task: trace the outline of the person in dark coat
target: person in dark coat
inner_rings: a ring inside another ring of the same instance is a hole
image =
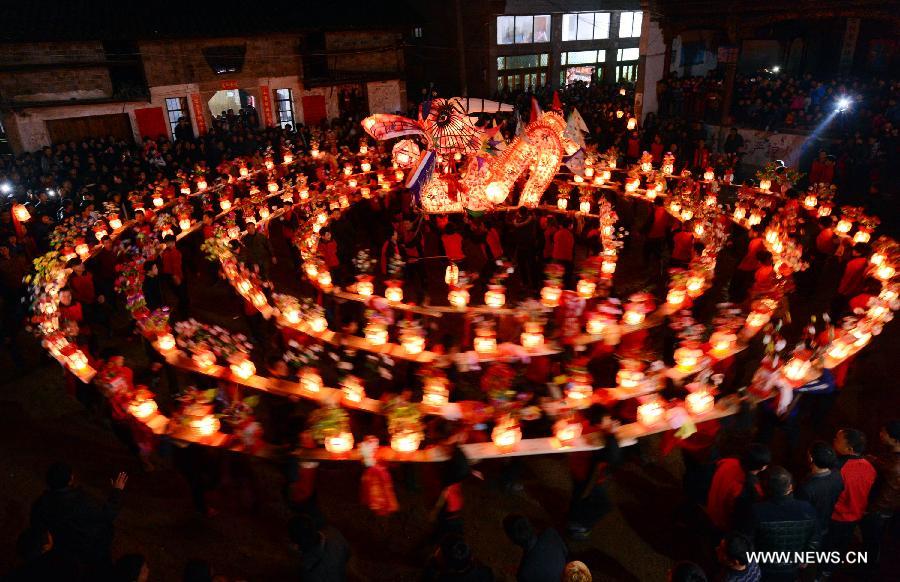
[[[755,503],[751,508],[749,518],[743,525],[739,526],[740,530],[753,540],[756,550],[760,552],[789,552],[792,558],[795,552],[815,551],[819,546],[822,537],[818,530],[816,511],[810,503],[793,497],[793,481],[789,472],[781,466],[772,466],[767,469],[765,482],[766,500]],[[801,564],[792,560],[787,562],[760,564],[764,579],[775,581],[791,581],[796,580]]]
[[[300,578],[301,582],[343,582],[346,578],[346,567],[350,557],[350,549],[346,540],[340,532],[331,526],[326,526],[320,529],[312,518],[305,516],[299,516],[292,519],[289,523],[289,532],[291,540],[301,554],[301,561]]]
[[[112,482],[112,489],[105,503],[93,498],[76,485],[71,467],[64,463],[56,462],[47,471],[47,489],[34,504],[31,511],[31,522],[34,527],[45,528],[50,532],[57,548],[72,555],[91,572],[104,571],[111,563],[110,551],[114,533],[113,524],[120,508],[122,493],[128,478],[126,473],[120,472]]]
[[[797,498],[808,501],[816,510],[819,529],[820,534],[824,536],[827,532],[833,510],[836,502],[844,488],[843,480],[839,471],[835,470],[837,466],[837,456],[833,448],[824,441],[818,441],[813,443],[809,450],[810,474],[798,489]]]
[[[3,578],[3,582],[74,582],[82,580],[83,572],[80,563],[72,556],[54,547],[53,537],[47,529],[39,527],[30,526],[20,534],[17,543],[17,552],[21,561],[21,565]]]
[[[450,534],[444,538],[427,565],[423,577],[424,582],[492,582],[494,578],[493,572],[474,558],[470,547],[460,535]]]
[[[510,514],[504,519],[503,524],[506,534],[513,543],[522,548],[523,552],[518,568],[516,578],[517,582],[543,582],[560,579],[567,563],[568,549],[558,532],[551,527],[538,534],[526,516],[515,514]]]

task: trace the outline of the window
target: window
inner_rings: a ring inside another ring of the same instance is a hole
[[[414,27],[413,30],[413,37],[416,38],[422,38],[423,34],[423,30],[422,27]]]
[[[618,49],[617,54],[617,62],[630,61],[635,61],[639,59],[639,48],[626,48],[624,49]]]
[[[610,18],[610,13],[576,13],[563,15],[562,38],[563,41],[605,39],[609,38]]]
[[[207,63],[214,72],[218,75],[240,72],[244,65],[246,49],[246,45],[223,45],[203,48],[201,51]]]
[[[561,53],[561,63],[560,83],[565,86],[577,81],[589,84],[595,79],[601,80],[603,76],[603,69],[606,58],[606,50],[599,50],[573,51]]]
[[[189,121],[190,121],[190,117],[186,97],[174,97],[170,98],[166,98],[165,101],[168,121],[170,126],[170,129],[173,139],[175,135],[175,128],[177,127],[179,119],[183,117]]]
[[[561,54],[561,65],[574,65],[585,64],[604,63],[606,59],[606,50],[589,50],[587,51],[577,51],[565,52]]]
[[[497,91],[507,89],[511,91],[524,90],[532,90],[547,85],[547,68],[549,60],[549,53],[538,54],[505,56],[497,58],[497,68],[498,72],[497,83]]]
[[[641,33],[642,19],[642,12],[638,11],[639,12],[623,12],[620,14],[619,35],[620,38],[631,38],[640,37]]]
[[[546,67],[548,63],[548,54],[521,55],[502,57],[498,57],[498,70],[535,68],[540,67]]]
[[[295,129],[292,90],[288,88],[275,90],[275,100],[276,112],[279,125],[283,128],[288,124]]]
[[[627,82],[632,83],[637,81],[637,65],[632,64],[630,65],[620,65],[616,67],[616,72],[617,82]]]
[[[529,44],[535,42],[549,42],[551,24],[549,15],[529,15],[525,16],[497,16],[497,44]]]

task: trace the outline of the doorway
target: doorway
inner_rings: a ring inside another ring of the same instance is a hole
[[[134,138],[130,119],[127,113],[114,114],[47,120],[46,124],[52,143],[56,143],[72,141],[80,141],[88,138],[100,136],[111,136],[118,140],[133,142]]]
[[[230,90],[218,90],[208,101],[208,107],[213,117],[217,117],[221,116],[223,112],[231,111],[234,115],[238,115],[241,109],[246,109],[251,107],[256,109],[257,105],[255,96],[249,92],[241,89],[232,89]]]

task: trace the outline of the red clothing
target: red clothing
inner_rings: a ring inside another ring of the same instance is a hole
[[[61,319],[78,323],[83,322],[83,312],[81,304],[77,302],[74,302],[67,306],[61,305],[59,308]]]
[[[834,163],[824,162],[815,159],[812,164],[809,176],[809,180],[810,184],[818,184],[816,183],[830,184],[833,182],[835,167]]]
[[[764,249],[764,241],[762,238],[758,237],[749,241],[747,252],[745,256],[737,268],[744,271],[756,271],[761,265],[759,262],[757,257],[759,252]]]
[[[553,257],[553,250],[555,234],[557,229],[556,227],[549,227],[544,229],[544,233],[545,243],[543,255],[545,259],[549,259]]]
[[[694,237],[692,233],[688,231],[679,231],[674,236],[674,243],[671,255],[671,259],[689,263],[692,260],[694,252],[693,246],[694,242]]]
[[[215,235],[215,225],[211,224],[205,224],[203,227],[203,236],[204,240],[211,238]]]
[[[104,248],[99,251],[95,258],[96,272],[99,279],[109,281],[116,279],[116,271],[117,257],[115,252]]]
[[[697,167],[705,169],[709,166],[709,150],[705,148],[698,148],[694,153],[692,167]]]
[[[745,472],[738,459],[734,458],[725,458],[718,461],[716,470],[709,491],[706,510],[712,523],[721,531],[730,531],[736,502],[743,490],[746,478]]]
[[[95,289],[92,275],[86,271],[82,275],[74,274],[69,278],[69,286],[71,289],[73,298],[81,303],[89,305],[93,304],[95,300]]]
[[[769,265],[761,265],[756,271],[754,275],[754,283],[750,294],[761,294],[769,291],[774,287],[776,278],[774,266]]]
[[[842,522],[852,522],[859,521],[865,513],[868,502],[869,493],[875,481],[877,474],[875,469],[869,461],[860,457],[852,457],[847,459],[840,470],[844,483],[844,488],[835,505],[831,518],[832,520]]]
[[[560,228],[555,232],[553,239],[553,249],[552,256],[553,260],[568,261],[573,261],[574,245],[574,236],[570,230],[566,228]]]
[[[659,239],[666,236],[670,222],[669,215],[666,209],[661,206],[656,206],[654,209],[652,225],[648,234],[648,238],[653,239]]]
[[[816,247],[817,251],[824,254],[833,255],[837,250],[840,244],[832,228],[825,228],[816,236]]]
[[[627,139],[626,156],[630,158],[638,158],[640,155],[640,140],[636,137],[631,137]]]
[[[339,265],[339,260],[337,254],[337,243],[333,240],[328,241],[319,241],[318,249],[327,268],[331,270]]]
[[[855,295],[861,292],[865,277],[868,264],[868,259],[864,257],[857,257],[850,260],[845,267],[844,273],[838,288],[838,294],[845,296],[850,296]]]
[[[462,247],[463,245],[463,237],[458,232],[453,234],[445,234],[441,237],[445,252],[448,258],[452,261],[462,261],[465,257]]]
[[[177,248],[173,247],[167,249],[161,253],[161,263],[162,261],[161,273],[164,274],[169,275],[180,280],[183,279],[182,264],[182,254]]]
[[[487,244],[492,256],[496,260],[503,256],[503,251],[500,236],[496,228],[492,228],[487,231],[486,240]]]
[[[653,162],[658,164],[662,162],[662,158],[665,148],[664,144],[660,143],[653,142],[651,143],[649,152],[652,156]]]

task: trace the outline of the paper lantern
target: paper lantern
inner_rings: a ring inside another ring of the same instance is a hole
[[[592,379],[589,374],[580,372],[573,375],[566,389],[566,399],[568,404],[575,408],[586,408],[590,406],[593,395],[593,387],[591,383]]]
[[[354,403],[361,403],[365,396],[365,390],[360,379],[355,376],[348,376],[343,379],[341,388],[342,388],[344,400]]]
[[[583,173],[586,178],[590,178],[594,176],[594,168],[588,165],[587,164],[587,159],[585,162],[586,166],[583,171]]]
[[[473,348],[476,353],[483,355],[487,355],[496,353],[497,347],[496,333],[493,329],[485,328],[476,330],[476,334],[473,340]]]
[[[242,164],[239,168],[239,173],[240,177],[247,177],[249,174],[249,170],[247,166]]]
[[[266,206],[262,206],[259,210],[259,216],[261,220],[265,220],[269,218],[270,216],[270,209]]]
[[[598,175],[594,177],[593,181],[594,185],[598,186],[602,186],[605,182],[605,180],[602,175]]]
[[[715,402],[713,395],[706,390],[700,390],[688,394],[685,399],[685,406],[689,413],[696,416],[702,415],[709,412],[713,409]]]
[[[354,178],[352,178],[348,180],[348,186],[352,189],[357,187],[357,180]]]
[[[843,219],[839,220],[835,228],[836,231],[842,234],[847,234],[852,228],[853,222],[845,218],[841,218]]]
[[[695,236],[699,237],[703,235],[705,231],[705,228],[703,224],[699,223],[697,223],[694,227],[693,231]]]
[[[555,445],[559,447],[565,447],[573,445],[581,436],[583,428],[580,422],[570,419],[559,419],[554,425],[553,429],[554,431]]]
[[[67,356],[67,360],[69,368],[76,372],[79,372],[87,369],[89,363],[85,354],[81,350],[76,350]]]
[[[228,237],[232,239],[236,239],[240,237],[241,232],[239,227],[235,225],[228,228],[226,232],[227,232]]]
[[[486,306],[493,308],[502,308],[504,305],[506,300],[505,291],[505,287],[502,285],[489,285],[484,297],[484,302]]]
[[[624,115],[624,111],[620,109],[621,110],[617,110],[615,113],[616,118],[621,119]]]
[[[641,325],[645,319],[645,314],[640,305],[634,304],[632,303],[627,306],[623,316],[623,321],[626,325],[633,326]]]
[[[97,240],[100,241],[105,237],[108,236],[108,233],[105,226],[101,224],[94,227],[94,234]]]
[[[397,182],[402,181],[405,175],[404,171],[400,170],[397,170],[394,175]]]
[[[653,167],[652,166],[652,162],[644,162],[639,165],[641,166],[640,167],[641,171],[646,173],[652,171]]]
[[[363,173],[367,173],[371,171],[371,163],[367,161],[365,161],[360,164],[360,168]]]
[[[589,299],[594,296],[596,289],[596,283],[590,279],[582,278],[576,282],[576,292],[578,296],[585,299]]]
[[[748,220],[748,225],[753,226],[760,224],[764,215],[760,212],[755,210],[750,213]]]
[[[287,165],[292,163],[294,159],[293,153],[289,152],[285,152],[283,155],[283,164]]]
[[[559,198],[557,201],[557,205],[560,210],[566,210],[568,205],[568,199],[566,198]]]
[[[718,358],[721,358],[731,354],[734,350],[736,345],[737,337],[735,334],[722,331],[715,331],[710,338],[710,350],[713,355]]]
[[[541,302],[544,306],[551,307],[556,307],[559,305],[562,293],[562,290],[558,284],[548,281],[547,281],[541,291]]]
[[[422,431],[404,430],[396,433],[391,436],[391,447],[395,452],[402,453],[410,453],[417,450],[423,438]]]
[[[264,166],[266,170],[270,171],[274,169],[274,161],[270,158],[266,158],[264,161]]]
[[[353,169],[352,165],[348,164],[344,164],[346,165],[343,168],[343,173],[345,176],[349,176],[353,173]]]
[[[403,298],[403,290],[401,286],[400,282],[394,281],[393,283],[389,283],[385,291],[385,297],[388,301],[397,303],[402,302]]]
[[[713,208],[717,206],[718,200],[715,195],[711,194],[707,195],[704,201],[705,206],[709,208]]]
[[[823,203],[818,210],[818,216],[823,217],[831,215],[832,211],[832,205],[828,203]]]
[[[352,450],[354,446],[354,439],[352,434],[348,432],[342,432],[337,434],[326,436],[323,442],[326,451],[333,454],[343,454]]]
[[[497,424],[492,431],[492,440],[495,446],[502,452],[509,452],[515,449],[522,437],[521,429],[517,423],[511,419],[507,419]]]
[[[600,314],[596,312],[593,312],[589,314],[585,325],[587,333],[591,335],[602,335],[606,330],[609,324],[608,320]]]
[[[328,327],[327,321],[325,317],[321,315],[317,314],[312,314],[307,318],[306,322],[309,328],[315,333],[321,333],[325,331]]]
[[[287,307],[282,313],[282,315],[287,322],[293,325],[299,324],[300,320],[300,311],[295,307]]]
[[[633,390],[638,388],[644,380],[645,376],[644,372],[639,369],[629,368],[624,367],[617,371],[616,377],[617,385],[621,388],[627,390]]]
[[[704,290],[706,281],[704,276],[697,274],[693,274],[686,280],[686,290],[689,296],[695,298],[701,296]]]
[[[301,188],[298,193],[301,201],[307,200],[309,197],[309,193],[308,188]]]
[[[467,306],[469,299],[469,292],[464,289],[452,289],[448,294],[448,300],[451,306],[461,309]]]
[[[154,196],[152,199],[152,203],[154,207],[159,208],[163,206],[164,204],[164,199],[160,196]]]
[[[439,407],[448,403],[449,399],[449,390],[447,386],[448,382],[446,378],[442,376],[429,376],[424,380],[423,393],[423,403],[427,405]]]
[[[760,328],[766,324],[770,318],[770,314],[756,311],[751,311],[753,312],[749,313],[746,319],[746,323],[747,327],[756,329]]]
[[[374,346],[380,346],[386,344],[388,339],[388,331],[386,327],[383,323],[373,322],[368,322],[364,328],[364,334],[367,341]]]
[[[629,130],[634,130],[637,125],[637,119],[634,117],[630,117],[627,122],[626,127]]]
[[[601,273],[608,278],[612,276],[616,272],[617,261],[613,260],[604,260],[601,264]]]
[[[359,154],[362,155],[366,155],[368,152],[368,148],[367,144],[363,143],[361,143],[359,149]]]
[[[200,418],[191,420],[189,426],[193,432],[202,437],[208,437],[218,432],[220,428],[220,422],[213,414],[207,414]]]
[[[300,375],[299,380],[300,385],[303,390],[310,393],[319,393],[323,387],[323,381],[321,377],[318,373],[315,368],[305,368]]]
[[[237,360],[230,364],[230,371],[236,376],[242,379],[247,379],[254,375],[256,371],[255,365],[245,356],[239,356]]]
[[[626,181],[625,186],[625,191],[631,193],[636,192],[640,185],[640,178],[634,177],[636,178],[631,178]]]
[[[835,339],[829,347],[828,352],[828,356],[836,360],[842,360],[850,355],[853,345],[842,337]]]
[[[264,293],[261,290],[257,289],[250,293],[250,299],[252,304],[258,309],[262,309],[263,307],[268,305],[268,301]]]
[[[715,174],[713,169],[711,168],[707,168],[703,175],[703,179],[706,181],[711,181],[715,179]]]
[[[13,212],[16,219],[20,222],[27,222],[31,217],[30,213],[26,207],[22,204],[15,204],[13,207]]]
[[[811,210],[815,208],[818,202],[816,194],[807,194],[804,199],[803,203],[806,208]]]
[[[90,247],[86,243],[82,242],[75,246],[75,252],[81,259],[85,259],[89,255],[90,251]]]
[[[674,359],[679,370],[686,373],[692,372],[696,369],[703,354],[702,350],[694,347],[684,346],[675,350],[674,355]]]
[[[812,363],[810,360],[812,353],[806,350],[802,350],[794,355],[782,368],[782,375],[787,379],[795,383],[803,383],[806,379],[812,367]]]
[[[231,209],[232,205],[231,201],[228,199],[222,198],[219,203],[220,207],[223,212],[227,212]]]
[[[158,335],[157,340],[157,346],[161,352],[168,352],[176,348],[176,343],[175,339],[171,333],[166,333]]]
[[[679,306],[685,301],[686,297],[686,289],[679,287],[674,287],[668,291],[666,300],[668,304],[674,307]]]
[[[110,228],[114,231],[116,231],[122,228],[122,222],[116,214],[110,216],[109,223]]]
[[[360,187],[360,193],[363,199],[370,199],[371,197],[371,191],[369,187]]]
[[[310,155],[312,158],[316,158],[319,156],[320,152],[318,148],[312,148],[310,151]]]
[[[202,178],[197,181],[197,187],[199,191],[202,191],[207,189],[207,183],[205,179]]]
[[[524,324],[524,330],[520,336],[520,340],[523,347],[529,350],[536,350],[541,348],[544,343],[543,326],[538,322],[529,321]]]
[[[652,427],[662,421],[665,413],[665,409],[659,400],[653,399],[637,407],[637,421],[647,427]]]
[[[664,163],[661,167],[662,174],[663,173],[669,175],[673,174],[674,170],[674,164]]]
[[[771,187],[771,180],[767,179],[761,179],[759,183],[759,189],[765,192],[769,191]]]
[[[332,286],[332,279],[331,275],[329,271],[325,270],[318,273],[317,278],[317,282],[320,287],[326,290],[330,289]]]
[[[681,210],[680,217],[683,223],[684,222],[691,220],[692,217],[693,219],[694,211],[688,208],[684,208]]]
[[[392,152],[392,161],[401,167],[409,167],[420,157],[420,148],[414,141],[407,139],[398,141],[393,147]]]
[[[143,400],[134,400],[129,406],[129,411],[131,415],[140,420],[146,420],[155,415],[158,409],[156,402],[152,399],[145,399]]]
[[[202,350],[193,354],[191,357],[195,364],[202,370],[208,369],[216,363],[216,356],[211,350]]]
[[[504,182],[490,182],[485,189],[485,194],[489,202],[496,205],[503,203],[509,195],[509,189]]]
[[[573,177],[573,181],[576,183],[580,184],[584,182],[584,177],[580,175],[576,174]]]
[[[891,264],[883,263],[877,267],[875,271],[875,277],[883,282],[890,281],[894,276],[896,272],[895,268]]]
[[[733,217],[735,221],[740,221],[744,219],[746,215],[746,209],[742,207],[735,207],[733,213]]]
[[[871,233],[865,230],[858,230],[854,235],[852,239],[854,243],[868,243],[871,238]]]
[[[425,348],[425,338],[417,333],[408,332],[401,335],[400,340],[401,345],[408,354],[413,355],[423,352]]]
[[[374,283],[369,279],[361,279],[356,284],[356,292],[360,295],[367,297],[374,295]]]
[[[870,256],[869,261],[873,266],[880,266],[885,260],[885,255],[879,252],[875,252]]]
[[[580,212],[581,212],[585,214],[589,214],[591,210],[591,202],[587,200],[582,200],[580,203],[579,208]]]

